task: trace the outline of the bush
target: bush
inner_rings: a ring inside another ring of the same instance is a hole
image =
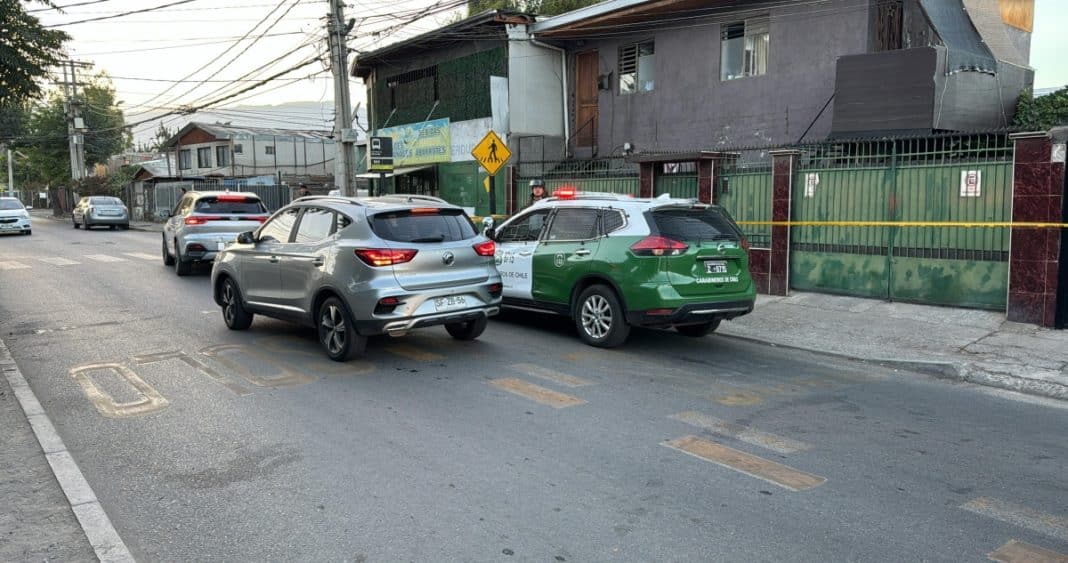
[[[1045,131],[1057,126],[1068,125],[1068,86],[1055,92],[1038,98],[1034,97],[1031,91],[1022,92],[1018,102],[1014,125],[1029,131]]]

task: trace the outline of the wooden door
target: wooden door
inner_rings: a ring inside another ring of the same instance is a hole
[[[575,128],[572,134],[575,138],[577,147],[595,147],[597,139],[598,117],[598,52],[594,50],[576,54],[576,78],[575,82],[576,100]]]

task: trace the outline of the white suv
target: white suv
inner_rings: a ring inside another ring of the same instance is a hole
[[[18,199],[11,197],[0,197],[0,233],[17,232],[27,235],[32,235],[32,225],[29,213]]]

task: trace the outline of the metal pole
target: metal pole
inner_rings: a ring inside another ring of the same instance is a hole
[[[489,213],[491,216],[497,214],[496,208],[495,185],[495,177],[492,173],[488,176],[489,196]]]
[[[338,159],[337,173],[341,177],[335,180],[343,196],[354,196],[351,173],[355,170],[353,158],[354,139],[352,139],[351,103],[349,91],[346,36],[348,29],[344,19],[342,0],[330,0],[330,16],[328,20],[329,41],[331,53],[331,64],[335,85],[335,128],[340,145],[340,153]]]
[[[13,154],[12,150],[8,147],[7,152],[8,181],[8,191],[14,191],[13,166]]]

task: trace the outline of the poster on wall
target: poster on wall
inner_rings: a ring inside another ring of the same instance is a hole
[[[415,166],[451,161],[450,121],[448,118],[396,126],[376,131],[375,136],[390,137],[393,142],[393,163],[395,167]]]
[[[961,172],[960,197],[981,197],[981,170],[967,170]]]

